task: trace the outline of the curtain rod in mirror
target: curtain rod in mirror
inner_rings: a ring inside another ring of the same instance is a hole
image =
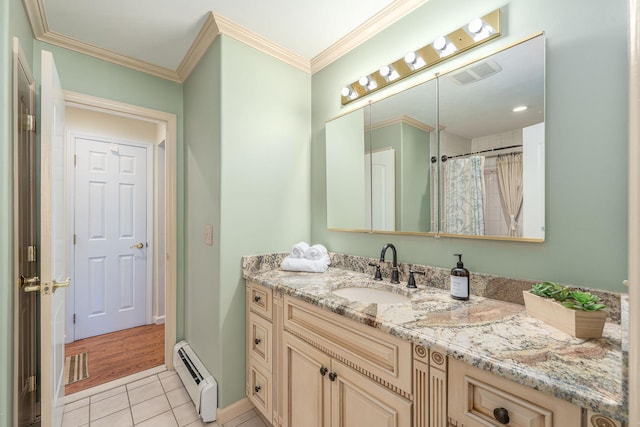
[[[342,88],[341,93],[341,104],[345,105],[416,73],[424,70],[466,51],[501,36],[501,29],[500,8],[479,18],[474,19],[464,26],[446,35],[439,37],[434,41],[414,51],[410,51],[402,58],[390,64],[382,66],[379,70],[361,78],[357,81]]]

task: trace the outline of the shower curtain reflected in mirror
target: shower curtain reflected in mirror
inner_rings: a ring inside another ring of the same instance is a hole
[[[443,163],[443,190],[442,229],[445,233],[452,234],[485,235],[484,216],[485,184],[484,179],[484,156],[472,156],[467,158],[450,159]]]
[[[498,156],[496,163],[496,168],[500,193],[504,215],[508,228],[508,236],[513,237],[518,237],[518,224],[516,220],[520,212],[522,206],[523,196],[523,164],[522,153],[512,153]]]

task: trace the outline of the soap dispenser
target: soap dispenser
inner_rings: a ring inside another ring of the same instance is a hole
[[[468,270],[464,266],[462,260],[462,254],[453,254],[459,258],[456,267],[451,270],[450,279],[450,290],[452,298],[460,300],[468,300],[470,293],[470,287],[469,283],[470,275]]]

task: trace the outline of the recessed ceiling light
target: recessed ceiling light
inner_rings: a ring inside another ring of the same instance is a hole
[[[526,106],[515,106],[512,111],[515,112],[521,112],[526,110],[529,108]]]

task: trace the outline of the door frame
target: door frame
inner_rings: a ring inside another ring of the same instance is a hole
[[[146,228],[147,242],[152,242],[149,246],[152,250],[146,252],[145,314],[145,322],[151,325],[153,314],[153,279],[156,266],[154,254],[157,252],[158,230],[155,223],[155,210],[157,206],[154,198],[156,185],[154,172],[157,168],[155,164],[155,151],[162,141],[156,142],[149,142],[133,141],[73,131],[65,130],[66,138],[65,142],[67,155],[66,162],[69,166],[65,172],[68,186],[66,205],[69,209],[67,217],[67,238],[69,242],[74,242],[75,226],[75,192],[76,176],[74,164],[76,138],[84,139],[107,143],[134,146],[146,149],[146,162],[147,166],[146,179],[147,183],[146,206]],[[75,329],[73,322],[73,315],[75,311],[75,295],[76,291],[75,282],[75,244],[69,244],[67,257],[69,274],[72,281],[72,288],[67,288],[67,308],[65,329],[66,333],[65,344],[75,341]]]
[[[169,369],[173,369],[173,347],[176,341],[177,301],[177,118],[174,114],[125,103],[69,91],[65,91],[66,102],[67,106],[85,109],[157,123],[165,126],[166,131],[165,140],[165,249],[166,254],[165,273],[165,345],[164,350],[165,366]]]

